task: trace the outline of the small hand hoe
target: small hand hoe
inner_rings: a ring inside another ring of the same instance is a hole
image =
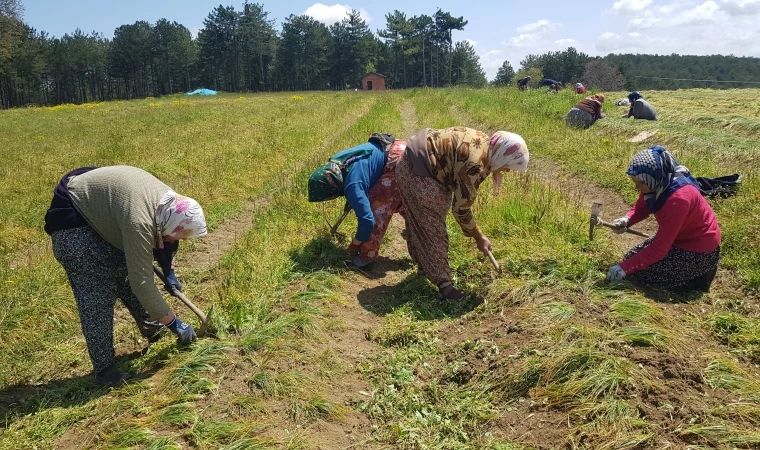
[[[197,315],[201,322],[201,326],[197,333],[197,337],[202,337],[206,334],[211,316],[213,312],[213,304],[206,315],[190,301],[182,292],[172,288],[170,294],[180,300]],[[153,271],[163,283],[166,283],[166,279],[160,270],[154,266]]]
[[[603,221],[599,216],[601,212],[602,208],[602,203],[594,203],[592,207],[590,219],[589,234],[589,240],[593,240],[593,233],[595,226],[602,226],[614,229],[618,228],[612,224],[608,222]],[[628,228],[624,230],[627,234],[628,233],[647,238],[650,236],[639,231]]]

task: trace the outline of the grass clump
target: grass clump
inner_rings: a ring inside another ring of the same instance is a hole
[[[713,315],[708,321],[708,325],[713,334],[731,348],[732,353],[742,357],[756,364],[760,363],[760,319],[745,317],[737,314],[729,313],[718,313]]]
[[[192,403],[181,403],[179,404],[171,405],[164,409],[161,413],[155,420],[155,422],[176,425],[188,425],[196,422],[198,418],[196,413],[196,409]]]
[[[152,435],[151,431],[143,428],[134,428],[122,431],[118,433],[111,439],[111,443],[115,446],[120,447],[131,447],[149,442]]]
[[[208,376],[216,372],[216,366],[225,363],[228,359],[225,353],[229,347],[229,343],[219,342],[198,342],[187,355],[184,362],[173,368],[172,372],[167,379],[167,384],[171,387],[190,395],[198,395],[207,393],[213,391],[216,387],[216,383],[209,379]]]
[[[431,337],[432,331],[431,324],[426,323],[415,319],[414,314],[408,307],[403,307],[398,309],[391,314],[387,315],[382,325],[377,331],[371,330],[369,334],[370,339],[385,347],[402,347],[427,342]]]

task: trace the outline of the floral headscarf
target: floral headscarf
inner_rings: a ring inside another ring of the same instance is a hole
[[[207,234],[206,220],[202,209],[196,200],[178,194],[172,190],[168,190],[162,197],[156,209],[155,216],[156,223],[159,233],[159,248],[163,248],[163,237],[170,236],[177,239],[202,237]]]
[[[498,195],[502,179],[501,173],[497,172],[501,169],[507,168],[511,170],[522,172],[527,172],[529,160],[529,153],[527,145],[522,137],[516,134],[504,131],[497,131],[491,138],[488,153],[490,170],[493,174],[494,186],[494,193]]]

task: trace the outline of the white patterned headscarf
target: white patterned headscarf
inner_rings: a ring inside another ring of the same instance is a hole
[[[489,169],[493,173],[494,185],[494,193],[498,195],[502,179],[501,174],[499,170],[506,168],[510,170],[521,172],[527,172],[529,160],[529,153],[527,145],[522,137],[514,133],[503,131],[497,131],[491,138],[488,152],[489,162]]]
[[[201,237],[207,235],[207,229],[205,217],[202,208],[196,200],[178,194],[172,190],[168,190],[162,197],[156,209],[155,216],[156,223],[159,233],[159,248],[163,247],[163,237],[171,236],[176,239],[180,239]]]

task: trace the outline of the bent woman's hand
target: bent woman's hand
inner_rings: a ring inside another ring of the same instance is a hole
[[[478,234],[480,235],[475,236],[476,243],[478,248],[482,253],[486,255],[492,250],[492,246],[490,240],[482,233]]]

